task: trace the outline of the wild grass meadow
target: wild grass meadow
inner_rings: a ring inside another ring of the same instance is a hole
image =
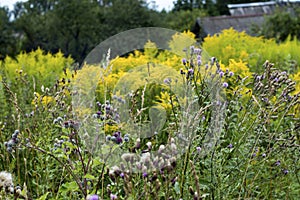
[[[274,40],[255,37],[229,29],[218,35],[206,37],[201,45],[187,47],[181,54],[159,49],[150,41],[145,44],[144,50],[133,51],[125,56],[109,59],[100,65],[91,65],[80,68],[71,57],[65,58],[62,53],[52,54],[45,52],[41,49],[27,53],[21,53],[14,59],[7,57],[0,65],[1,90],[0,95],[0,199],[86,199],[90,200],[105,199],[126,199],[130,200],[147,199],[183,200],[192,199],[300,199],[300,80],[299,57],[300,45],[298,40],[288,40],[279,44]],[[171,49],[186,44],[175,35],[170,43]],[[93,88],[96,93],[89,93],[85,88]],[[97,84],[91,86],[91,80],[96,78]],[[190,33],[184,33],[189,37],[195,37]]]

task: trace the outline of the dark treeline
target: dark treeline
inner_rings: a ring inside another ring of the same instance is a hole
[[[211,16],[228,14],[228,10],[226,6],[229,3],[248,3],[254,1],[230,0],[174,0],[174,7],[172,11],[168,12],[164,11],[158,12],[144,0],[29,0],[26,2],[19,2],[15,4],[14,8],[11,12],[5,7],[0,7],[0,60],[5,58],[5,55],[14,56],[21,51],[30,51],[39,47],[47,51],[54,53],[60,50],[67,56],[71,55],[76,61],[81,62],[85,57],[97,44],[111,36],[123,31],[135,28],[152,26],[170,28],[178,31],[191,30],[195,23],[197,17],[204,16]]]

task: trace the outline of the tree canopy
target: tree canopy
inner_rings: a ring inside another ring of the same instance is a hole
[[[164,11],[159,12],[150,7],[146,0],[27,0],[29,1],[16,3],[14,9],[11,11],[4,7],[0,7],[0,60],[4,59],[6,55],[12,56],[16,55],[21,51],[31,51],[39,48],[52,53],[57,53],[60,49],[67,56],[72,56],[77,62],[81,62],[92,49],[104,40],[115,34],[131,29],[141,27],[163,27],[173,29],[179,31],[192,30],[195,24],[197,17],[210,16],[229,14],[227,4],[232,3],[242,3],[257,2],[253,0],[174,0],[174,8],[169,12]],[[278,17],[270,20],[262,32],[269,37],[279,37],[275,29],[278,20],[283,22],[282,26],[290,26],[292,23],[283,23],[290,20],[289,16]],[[278,39],[286,38],[286,33],[297,30],[293,27],[283,27],[284,32]],[[277,35],[274,35],[269,29],[275,31]],[[293,19],[293,23],[297,25],[297,20]]]

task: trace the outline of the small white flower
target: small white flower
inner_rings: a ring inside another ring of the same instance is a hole
[[[120,171],[119,167],[118,166],[114,166],[110,168],[109,171],[109,175],[113,175],[115,172]]]
[[[13,186],[12,175],[10,173],[3,171],[1,172],[0,173],[0,188]]]
[[[171,143],[175,143],[175,139],[173,138],[171,138],[170,141]]]
[[[152,143],[150,141],[146,143],[146,144],[149,150],[150,148],[151,150],[152,144]]]
[[[149,163],[150,162],[150,158],[151,156],[149,152],[145,153],[143,153],[141,157],[141,162],[144,163]]]
[[[158,148],[158,153],[161,154],[165,149],[165,145],[160,145],[159,150]]]

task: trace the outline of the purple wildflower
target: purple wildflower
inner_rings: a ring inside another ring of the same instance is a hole
[[[234,147],[232,146],[234,145],[230,144],[226,147],[230,149]]]
[[[205,64],[205,70],[207,70],[209,66],[208,64]]]
[[[279,166],[281,164],[280,160],[278,160],[275,162],[275,166]]]
[[[202,59],[201,55],[198,55],[197,58],[198,62],[200,60],[202,60]]]
[[[120,175],[121,178],[124,178],[124,174],[123,171]]]
[[[196,149],[199,154],[201,151],[201,147],[197,146]]]
[[[224,76],[224,72],[222,71],[220,72],[219,73],[220,77],[222,78]]]
[[[110,199],[112,200],[116,200],[117,199],[117,195],[113,194],[110,194]]]
[[[227,88],[229,86],[227,82],[224,82],[223,85],[224,88]]]
[[[264,153],[263,152],[262,157],[266,157],[266,154]]]
[[[143,176],[144,178],[148,176],[149,175],[145,172],[144,171]]]
[[[99,200],[99,196],[95,194],[93,195],[89,195],[87,198],[87,200]]]
[[[201,60],[197,60],[197,65],[200,66],[202,65],[202,61]]]
[[[192,54],[194,52],[195,48],[196,47],[192,46],[190,48]]]
[[[283,170],[284,175],[286,175],[290,172],[286,169]]]
[[[195,54],[200,54],[201,53],[201,49],[197,48],[195,48],[194,51]]]
[[[121,144],[123,141],[122,137],[117,137],[116,139],[116,143],[119,144]]]
[[[114,135],[116,137],[121,137],[121,133],[118,131],[119,132],[115,132]]]
[[[183,57],[182,62],[185,66],[187,64],[187,60],[184,58]]]
[[[171,83],[171,79],[170,78],[166,78],[165,80],[164,78],[164,83],[166,84],[170,84]]]
[[[233,71],[229,72],[229,76],[233,76],[235,74],[232,72]]]

